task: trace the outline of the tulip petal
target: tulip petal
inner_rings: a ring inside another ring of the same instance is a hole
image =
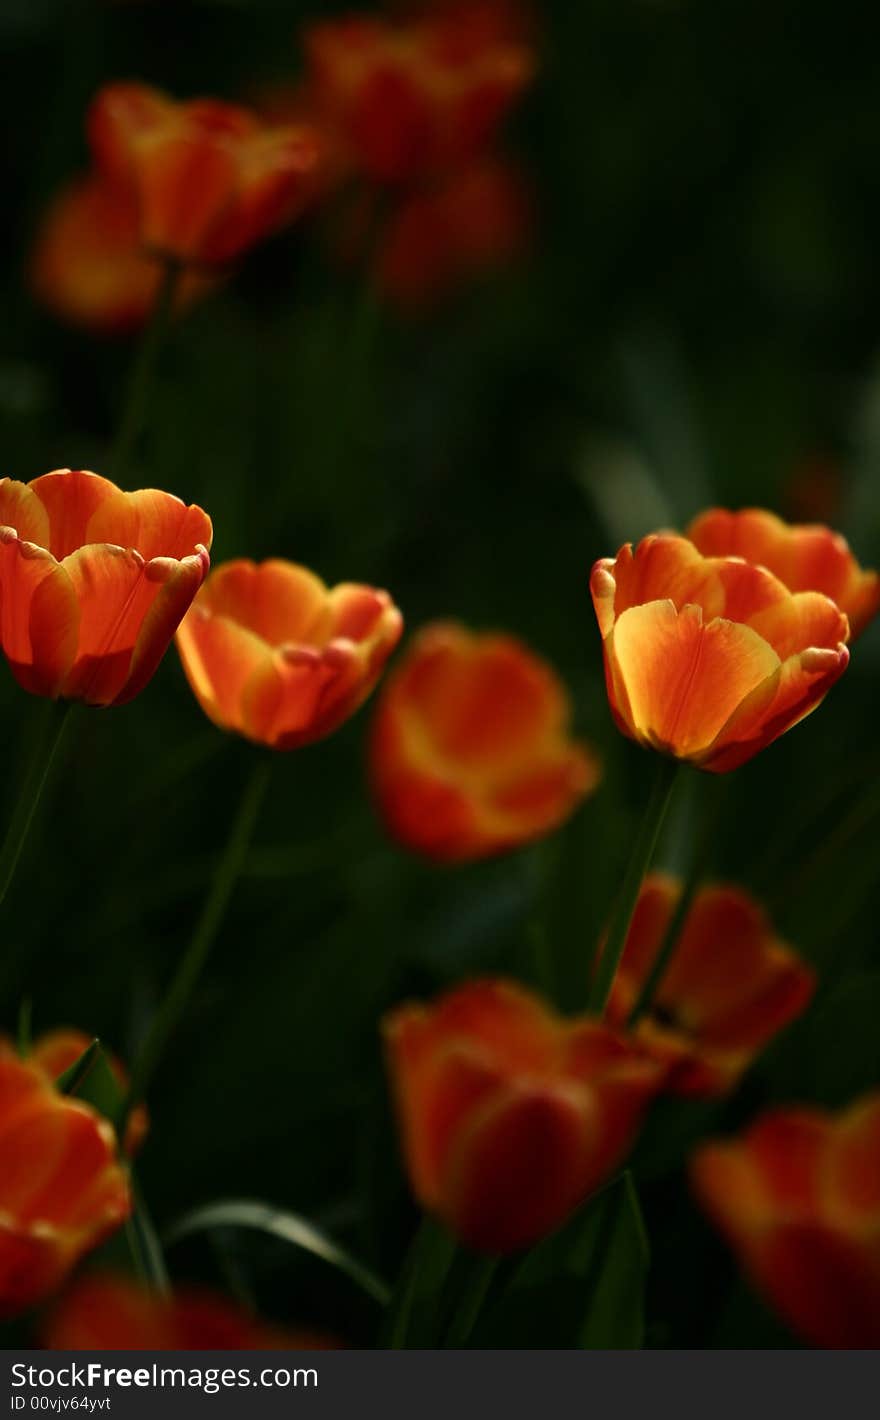
[[[213,531],[210,518],[196,505],[188,506],[175,496],[155,489],[147,489],[129,493],[117,491],[114,496],[103,501],[89,521],[87,541],[91,543],[108,543],[135,550],[148,562],[155,558],[183,559],[194,554],[199,547],[210,549]]]
[[[0,527],[13,529],[19,539],[47,549],[49,544],[49,518],[46,509],[31,486],[8,478],[3,478],[0,482]]]
[[[177,642],[183,666],[192,689],[206,715],[217,725],[246,734],[242,711],[242,699],[244,688],[252,674],[271,659],[271,650],[263,640],[226,616],[206,613],[197,601],[182,622],[177,633]],[[205,584],[205,591],[212,587],[213,579]]]
[[[75,591],[81,614],[77,659],[61,686],[63,696],[99,705],[110,705],[121,694],[128,680],[134,648],[146,616],[157,595],[160,584],[146,576],[145,562],[136,552],[111,545],[90,544],[70,555],[63,564]]]
[[[145,566],[146,581],[155,583],[157,589],[155,597],[143,620],[135,641],[126,686],[118,693],[114,704],[128,703],[148,684],[165,654],[208,571],[208,554],[203,550],[200,555],[186,557],[179,561],[155,558]]]
[[[833,1214],[847,1226],[875,1230],[880,1212],[880,1098],[875,1096],[859,1102],[848,1111],[831,1141],[822,1181]]]
[[[62,469],[44,475],[32,481],[29,486],[45,508],[49,519],[49,540],[45,545],[59,563],[90,541],[89,524],[102,503],[118,496],[119,491],[113,483],[89,471]]]
[[[200,605],[215,616],[225,617],[240,624],[271,647],[303,642],[317,646],[329,639],[332,621],[327,610],[327,589],[321,579],[304,567],[278,559],[270,559],[260,565],[244,558],[222,564],[214,571],[200,598]]]
[[[78,640],[80,614],[75,592],[67,572],[42,548],[8,535],[8,530],[0,529],[0,641],[16,681],[28,692],[51,697],[57,696],[75,657]]]

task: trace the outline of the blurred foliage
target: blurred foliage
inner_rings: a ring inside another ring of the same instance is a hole
[[[600,747],[607,767],[601,790],[554,840],[508,859],[453,871],[423,868],[384,841],[368,802],[362,763],[369,708],[326,744],[278,760],[268,804],[209,971],[149,1094],[153,1126],[137,1171],[160,1232],[189,1209],[241,1194],[311,1218],[387,1280],[396,1278],[416,1221],[400,1169],[383,1081],[376,1020],[390,1002],[493,968],[550,985],[560,1002],[574,1007],[647,789],[647,763],[610,725],[587,579],[592,560],[659,522],[681,524],[708,501],[790,508],[798,469],[818,455],[840,470],[839,504],[831,514],[866,563],[880,561],[880,268],[880,110],[876,92],[877,12],[853,3],[661,0],[542,3],[542,75],[509,138],[532,166],[541,220],[533,257],[413,325],[382,311],[340,430],[340,382],[362,293],[323,253],[319,224],[305,224],[255,252],[237,276],[175,329],[130,487],[151,483],[202,503],[216,520],[215,556],[283,554],[337,577],[387,584],[413,627],[438,614],[514,630],[559,665],[574,693],[579,729]],[[651,1250],[646,1345],[787,1345],[688,1198],[682,1165],[696,1137],[740,1125],[771,1100],[843,1102],[878,1080],[877,862],[880,752],[875,737],[880,627],[874,626],[821,711],[725,784],[693,777],[672,816],[661,857],[680,867],[703,815],[725,793],[712,870],[761,892],[783,931],[822,972],[816,1005],[769,1053],[732,1099],[707,1108],[664,1101],[635,1158]],[[249,747],[225,739],[202,719],[172,652],[148,692],[122,711],[80,713],[4,913],[3,1013],[11,1029],[23,995],[33,998],[34,1030],[75,1023],[129,1058],[188,934],[251,759]],[[58,182],[84,164],[83,111],[98,84],[113,77],[144,77],[177,92],[240,96],[298,72],[297,24],[337,5],[7,2],[0,11],[4,108],[0,406],[4,471],[25,480],[59,464],[103,469],[131,351],[58,326],[33,303],[23,273],[34,223]],[[236,1287],[272,1317],[328,1329],[358,1345],[375,1336],[375,1309],[344,1275],[269,1235],[237,1230],[185,1241],[170,1252],[172,1274]],[[9,815],[35,705],[4,676],[0,709],[10,752],[1,808]]]

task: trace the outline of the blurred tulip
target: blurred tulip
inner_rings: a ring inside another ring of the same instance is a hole
[[[764,911],[748,894],[736,887],[710,886],[698,891],[682,926],[671,960],[657,987],[653,1001],[634,1029],[643,1048],[673,1067],[667,1083],[673,1091],[687,1095],[715,1095],[729,1090],[767,1042],[806,1008],[815,987],[815,973],[777,938]],[[613,1026],[624,1027],[654,964],[683,889],[679,881],[656,872],[645,878],[607,1008],[607,1019]]]
[[[41,1068],[21,1061],[6,1047],[0,1049],[0,1316],[11,1317],[26,1310],[56,1289],[83,1253],[95,1247],[130,1215],[131,1201],[126,1173],[116,1160],[115,1136],[109,1124],[83,1103],[58,1094]]]
[[[608,697],[619,729],[639,743],[712,772],[727,772],[746,762],[814,709],[848,665],[849,622],[833,601],[816,590],[793,593],[763,567],[732,558],[703,556],[688,539],[662,534],[645,537],[635,550],[624,544],[615,559],[602,559],[592,568],[591,591],[604,648]]]
[[[232,261],[293,218],[310,198],[320,159],[318,137],[307,125],[270,127],[246,109],[207,98],[180,103],[141,83],[112,83],[101,90],[91,105],[87,129],[96,164],[108,179],[135,198],[140,216],[140,237],[144,248],[168,262],[214,266]]]
[[[381,288],[394,303],[407,310],[419,310],[439,300],[462,283],[507,264],[525,249],[531,224],[530,198],[524,178],[510,165],[498,160],[485,160],[466,167],[427,190],[409,193],[389,216],[378,251],[378,275]]]
[[[516,40],[501,39],[452,15],[398,24],[365,15],[314,23],[306,33],[309,86],[318,119],[336,136],[352,170],[379,184],[409,182],[470,161],[490,145],[505,115],[531,79],[534,63],[530,48]]]
[[[647,1105],[662,1083],[665,1067],[638,1052],[622,1037],[593,1019],[563,1020],[529,992],[511,982],[492,980],[464,984],[430,1007],[406,1005],[392,1012],[385,1022],[385,1040],[411,1186],[423,1207],[441,1218],[455,1234],[477,1250],[502,1253],[526,1246],[555,1229],[621,1163],[632,1143]]]
[[[517,639],[503,635],[476,635],[455,624],[435,623],[421,629],[382,693],[370,737],[370,773],[378,808],[389,832],[403,845],[436,861],[466,861],[515,848],[557,829],[598,782],[600,769],[596,755],[570,737],[570,708],[566,691],[553,670]]]
[[[100,334],[122,334],[135,331],[146,322],[156,303],[162,279],[162,264],[145,253],[140,243],[137,209],[131,196],[98,174],[89,174],[68,184],[51,203],[40,226],[31,259],[30,278],[35,295],[60,318]],[[211,289],[214,283],[202,274],[186,273],[176,287],[175,302],[178,311]]]
[[[873,1092],[837,1116],[801,1106],[766,1113],[738,1140],[710,1143],[697,1150],[691,1175],[700,1201],[730,1243],[756,1287],[798,1335],[815,1346],[827,1349],[875,1349],[880,1347],[880,1092]]]
[[[127,493],[92,472],[63,469],[24,484],[7,478],[0,480],[0,635],[4,652],[17,682],[30,693],[106,706],[128,702],[148,684],[208,569],[212,527],[204,511],[156,489]]]
[[[402,617],[386,592],[354,584],[342,584],[330,589],[309,570],[277,558],[258,564],[243,559],[225,563],[210,575],[178,633],[177,644],[188,680],[205,713],[219,726],[277,750],[291,750],[328,736],[356,711],[371,692],[402,632]]]
[[[804,457],[791,468],[783,484],[780,500],[788,519],[799,522],[832,524],[838,522],[845,495],[845,482],[840,462],[819,452]]]
[[[27,1056],[28,1061],[42,1069],[49,1079],[54,1081],[77,1062],[91,1044],[94,1037],[73,1028],[61,1028],[44,1033],[35,1040]],[[124,1152],[130,1158],[139,1150],[148,1132],[149,1122],[146,1108],[141,1106],[132,1112],[125,1133]],[[104,1048],[104,1054],[110,1070],[123,1095],[128,1083],[127,1074],[119,1059]]]
[[[97,1273],[76,1280],[50,1314],[43,1330],[43,1344],[51,1350],[297,1350],[334,1349],[337,1343],[315,1333],[288,1333],[264,1324],[221,1297],[200,1290],[184,1289],[170,1298],[160,1296],[126,1277]]]
[[[832,600],[849,618],[852,637],[858,636],[880,608],[880,577],[876,572],[863,570],[843,537],[821,524],[788,524],[774,514],[762,509],[747,509],[737,512],[714,508],[700,515],[689,526],[686,535],[705,556],[740,557],[748,562],[765,567],[792,592],[820,592]]]

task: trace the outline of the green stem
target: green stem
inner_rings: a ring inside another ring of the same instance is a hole
[[[141,1101],[170,1036],[179,1022],[209,956],[243,865],[270,777],[271,765],[269,758],[260,756],[247,784],[224,851],[218,863],[193,935],[181,959],[170,987],[154,1018],[132,1070],[130,1083],[117,1126],[118,1137],[123,1137],[128,1118],[133,1108]]]
[[[592,984],[588,1005],[590,1010],[601,1016],[605,1010],[625,945],[630,925],[644,877],[650,866],[681,765],[674,759],[664,757],[659,760],[654,786],[636,838]]]
[[[124,475],[133,450],[143,427],[159,355],[167,332],[182,269],[179,263],[167,259],[163,264],[162,278],[150,318],[146,326],[132,367],[122,415],[110,454],[110,471],[118,482]]]
[[[126,1237],[137,1277],[145,1286],[163,1296],[170,1295],[170,1283],[161,1247],[151,1219],[147,1211],[138,1182],[132,1173],[131,1184],[133,1199],[133,1211],[126,1224]]]
[[[0,852],[0,905],[4,900],[12,881],[45,787],[72,708],[72,702],[49,702],[44,721],[38,733],[14,812]]]
[[[498,1257],[475,1257],[458,1299],[455,1311],[443,1344],[445,1349],[460,1349],[467,1343],[483,1307],[499,1264]]]

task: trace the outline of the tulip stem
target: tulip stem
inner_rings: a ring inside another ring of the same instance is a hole
[[[247,783],[223,853],[218,863],[191,939],[181,959],[168,991],[155,1016],[132,1069],[130,1082],[117,1124],[117,1134],[122,1138],[131,1112],[141,1101],[170,1036],[180,1020],[209,956],[243,865],[269,781],[272,766],[268,757],[260,756]]]
[[[121,481],[143,426],[159,355],[166,335],[182,268],[180,263],[167,259],[163,263],[162,277],[150,317],[144,329],[138,350],[132,366],[121,419],[117,429],[110,456],[110,470],[115,480]]]
[[[600,1016],[604,1014],[624,948],[644,877],[650,866],[681,766],[679,762],[663,756],[659,761],[654,785],[632,851],[592,983],[588,1004],[589,1009]]]
[[[38,730],[35,743],[18,798],[0,853],[0,905],[4,900],[12,881],[65,730],[74,702],[58,701],[49,703],[43,724]]]
[[[659,949],[628,1017],[627,1028],[631,1030],[648,1011],[665,976],[680,938],[683,927],[702,879],[702,861],[696,863],[683,889],[665,932]]]

